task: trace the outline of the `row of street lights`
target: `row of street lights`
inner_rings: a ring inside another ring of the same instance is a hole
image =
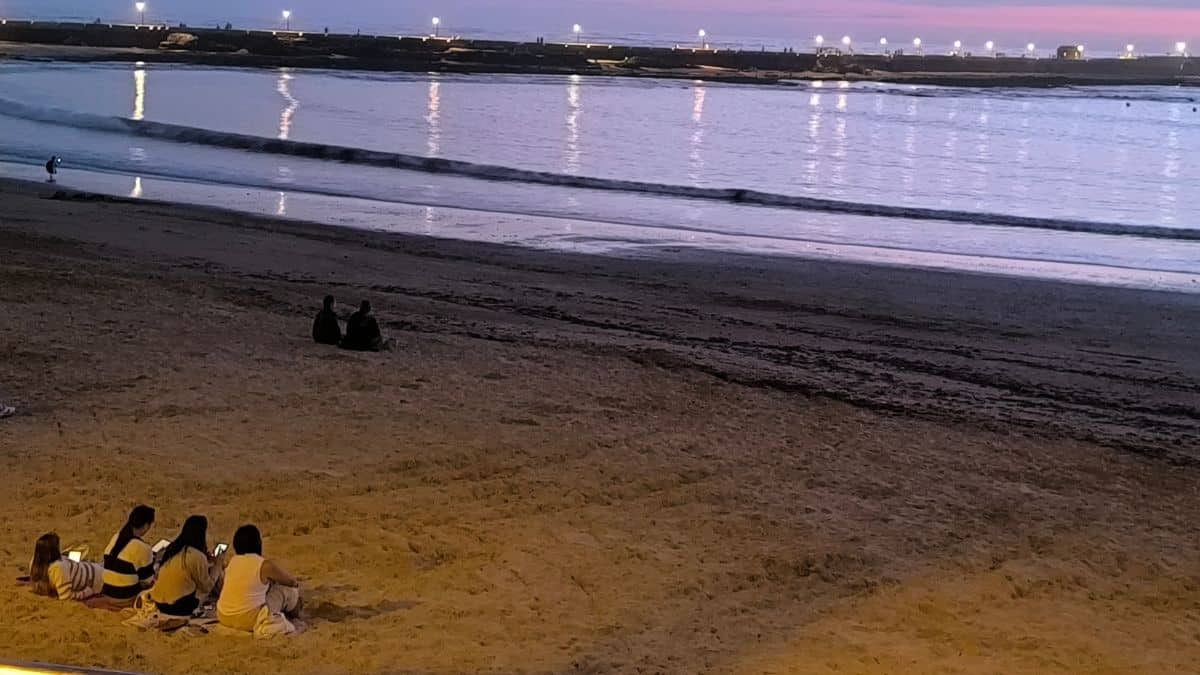
[[[134,5],[139,17],[139,26],[144,25],[147,2],[139,1]],[[1180,41],[1175,44],[1175,53],[1180,56],[1189,56],[1187,42]],[[702,49],[708,50],[707,31],[701,27],[697,33]],[[285,31],[290,31],[291,10],[282,10],[282,16]],[[440,37],[441,18],[432,17],[433,37]],[[580,43],[583,30],[581,24],[573,24],[572,29],[576,43]],[[959,56],[963,55],[963,41],[954,40],[952,55]],[[923,40],[918,37],[913,39],[912,44],[919,54],[923,54]],[[984,45],[990,56],[995,54],[995,42],[989,39]],[[816,35],[813,41],[818,49],[823,48],[825,41],[824,35]],[[841,43],[847,50],[851,49],[853,42],[850,36],[842,36]],[[1124,56],[1132,59],[1136,45],[1127,44]],[[1031,42],[1026,45],[1026,51],[1031,55],[1036,54],[1036,45]],[[879,40],[880,46],[886,51],[890,41],[885,37]],[[1076,47],[1082,55],[1084,49],[1083,44]]]
[[[1189,56],[1187,43],[1180,41],[1175,44],[1175,54],[1181,56]],[[960,40],[954,40],[952,55],[959,56],[963,55],[964,43]],[[996,43],[989,39],[985,44],[985,49],[990,55],[994,55]],[[912,43],[919,53],[923,53],[923,40],[919,37],[914,39]],[[814,42],[818,49],[824,46],[826,40],[821,34],[814,37]],[[852,46],[852,40],[850,36],[843,36],[840,43],[849,50]],[[1135,51],[1135,45],[1127,44],[1125,50],[1124,56],[1131,58]],[[1035,43],[1031,42],[1026,45],[1026,51],[1031,55],[1036,54],[1037,47]],[[885,51],[889,44],[888,38],[884,37],[879,40],[879,44]],[[1077,50],[1082,54],[1084,50],[1084,45],[1078,45]]]

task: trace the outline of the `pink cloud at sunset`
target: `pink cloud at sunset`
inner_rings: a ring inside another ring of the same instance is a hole
[[[979,7],[973,6],[924,6],[879,2],[858,9],[858,14],[878,12],[887,22],[909,26],[927,26],[931,28],[986,29],[1004,32],[1016,32],[1034,30],[1072,31],[1087,35],[1138,36],[1173,38],[1183,31],[1185,38],[1200,26],[1200,9],[1173,8],[1169,7],[1068,5],[1049,6],[1008,5]]]
[[[637,3],[641,8],[686,15],[699,14],[719,20],[723,17],[774,29],[771,31],[808,29],[829,31],[898,30],[927,32],[956,31],[975,34],[985,31],[999,38],[1006,36],[1019,37],[1059,36],[1063,39],[1096,37],[1120,40],[1146,38],[1173,42],[1178,39],[1200,39],[1200,6],[1182,6],[1182,2],[1139,3],[1127,1],[1115,3],[1077,1],[1066,3],[1022,4],[1018,2],[990,2],[986,0],[946,0],[942,2],[907,2],[903,0],[867,0],[859,3],[848,0],[745,0],[741,2],[726,0],[644,0]]]

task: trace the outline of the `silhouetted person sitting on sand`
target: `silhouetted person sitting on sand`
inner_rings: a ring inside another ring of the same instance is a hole
[[[324,299],[323,309],[316,315],[312,329],[312,336],[315,343],[336,346],[342,342],[342,331],[336,314],[333,310],[334,297],[328,294]]]
[[[360,309],[351,316],[347,323],[345,336],[340,346],[345,349],[359,351],[379,351],[385,347],[377,321],[371,314],[371,306],[369,302],[364,300],[360,305]]]

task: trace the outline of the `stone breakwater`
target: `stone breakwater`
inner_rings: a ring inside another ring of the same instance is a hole
[[[296,31],[228,30],[184,26],[58,23],[9,20],[0,25],[0,41],[59,47],[92,47],[108,49],[67,49],[51,54],[54,59],[87,61],[104,60],[190,63],[247,67],[307,67],[341,69],[466,72],[515,72],[703,78],[768,84],[798,78],[842,77],[963,86],[1057,86],[1075,84],[1200,84],[1200,60],[1178,57],[1067,60],[1053,58],[819,54],[808,53],[537,42],[515,42],[469,39],[312,33]]]

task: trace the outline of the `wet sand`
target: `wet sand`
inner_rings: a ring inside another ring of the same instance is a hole
[[[43,530],[98,549],[137,500],[159,507],[158,536],[169,536],[190,512],[208,514],[217,540],[248,520],[265,530],[268,553],[302,577],[311,612],[309,633],[280,642],[138,633],[111,616],[1,585],[0,656],[153,672],[1006,672],[1192,672],[1200,654],[1200,493],[1200,364],[1195,357],[1200,297],[921,270],[674,251],[657,260],[627,260],[343,230],[174,206],[59,194],[42,185],[0,184],[0,396],[21,407],[17,417],[0,423],[0,544],[11,578],[19,574]],[[316,346],[308,338],[311,317],[325,292],[336,294],[346,315],[359,299],[370,298],[397,351],[355,355]]]

